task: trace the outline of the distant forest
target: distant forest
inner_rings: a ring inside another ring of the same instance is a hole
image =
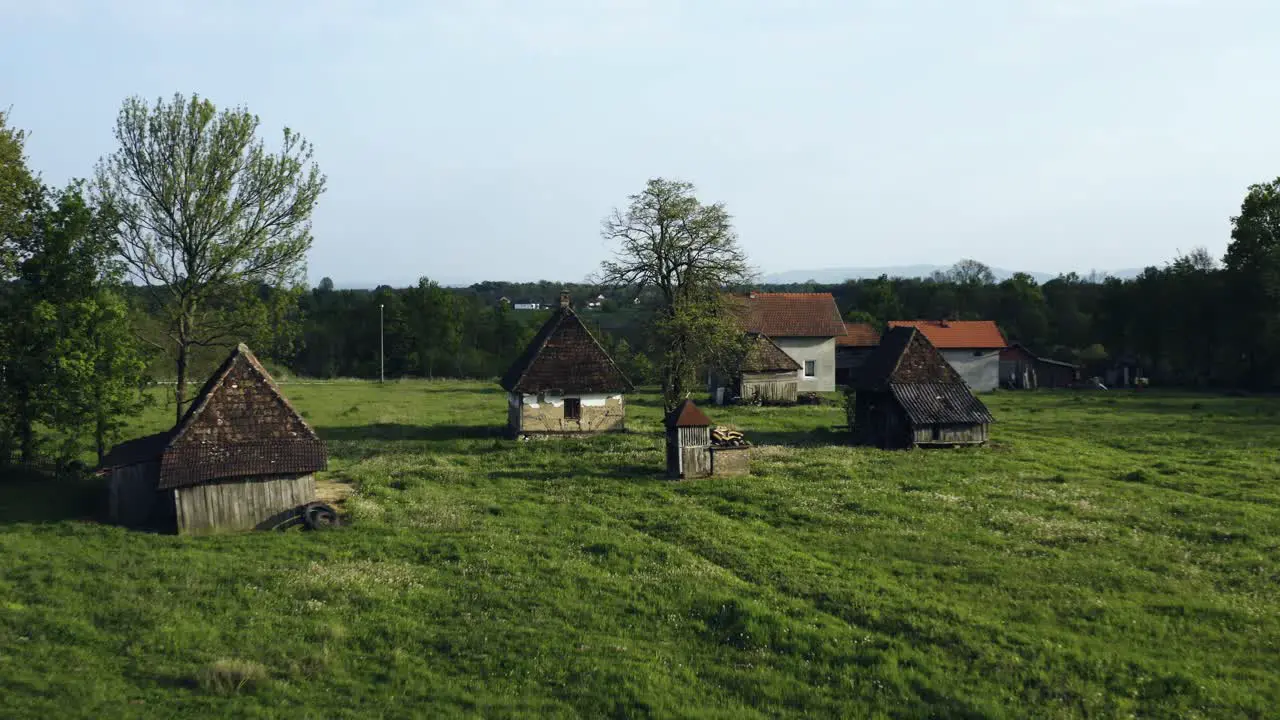
[[[896,319],[993,319],[1011,342],[1022,343],[1041,355],[1077,363],[1092,373],[1119,359],[1140,365],[1156,384],[1196,387],[1246,386],[1260,389],[1277,387],[1274,337],[1249,309],[1251,301],[1207,253],[1199,250],[1128,280],[1064,275],[1041,284],[1024,274],[996,283],[985,265],[968,260],[930,278],[887,278],[852,280],[836,285],[817,284],[757,285],[756,290],[772,292],[832,292],[846,320],[868,322],[881,328]],[[554,306],[562,289],[570,291],[576,306],[617,360],[637,383],[651,382],[653,365],[644,328],[650,305],[634,292],[576,283],[539,282],[535,283],[481,282],[466,288],[446,288],[424,279],[415,287],[339,291],[327,277],[311,290],[296,292],[257,350],[280,371],[310,378],[376,378],[379,374],[379,305],[383,311],[386,376],[492,378],[500,375],[545,320],[550,311],[516,310],[506,303],[539,303],[546,309]],[[172,362],[157,356],[152,361],[153,373],[162,377]],[[211,349],[199,359],[206,370],[222,353]],[[604,294],[598,309],[586,305]]]

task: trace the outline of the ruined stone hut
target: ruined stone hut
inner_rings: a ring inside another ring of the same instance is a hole
[[[503,377],[500,385],[508,392],[508,432],[513,435],[552,435],[608,432],[625,430],[624,394],[634,389],[632,385],[572,308],[567,293],[562,293],[559,306]]]
[[[295,515],[302,506],[316,499],[314,473],[327,467],[327,455],[324,443],[280,391],[264,368],[243,343],[234,349],[201,390],[180,422],[171,430],[122,443],[111,450],[99,467],[108,478],[108,514],[111,520],[124,525],[193,534],[273,527]]]
[[[948,446],[981,444],[988,440],[988,425],[995,421],[986,407],[973,393],[960,375],[919,329],[912,327],[895,327],[886,332],[876,349],[868,359],[856,380],[852,431],[857,442],[890,449],[923,446]]]

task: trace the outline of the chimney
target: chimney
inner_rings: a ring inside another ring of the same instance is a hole
[[[559,306],[566,309],[570,307],[570,297],[568,291],[561,291],[559,298]]]

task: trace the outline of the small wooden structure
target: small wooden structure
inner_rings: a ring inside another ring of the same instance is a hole
[[[108,476],[108,517],[121,525],[192,534],[274,527],[297,515],[303,506],[316,499],[314,473],[327,467],[327,454],[323,442],[279,390],[267,372],[244,344],[238,346],[206,383],[180,422],[171,430],[122,443],[111,450],[100,465],[100,473]]]
[[[573,310],[567,293],[561,293],[559,307],[541,328],[530,344],[502,378],[501,384],[508,394],[508,431],[512,436],[582,434],[625,431],[624,393],[632,391],[633,386]]]
[[[1070,387],[1079,380],[1079,368],[1073,364],[1036,355],[1020,343],[1014,343],[1000,353],[1000,364],[1001,386],[1010,389],[1063,388]]]
[[[685,399],[665,419],[667,472],[669,477],[683,479],[699,477],[744,475],[750,472],[750,445],[743,440],[724,442],[716,439],[719,434],[726,432],[726,428],[712,429],[711,422],[692,400]],[[741,439],[741,433],[735,432],[730,433]]]
[[[682,479],[696,477],[704,477],[711,474],[710,437],[711,422],[692,400],[685,399],[665,418],[667,470],[669,477]]]
[[[855,441],[888,449],[924,446],[947,446],[981,444],[988,440],[988,424],[995,421],[986,407],[973,393],[958,373],[917,328],[907,326],[889,329],[865,365],[855,386],[853,430]]]
[[[747,347],[736,374],[728,379],[713,375],[710,390],[715,404],[725,404],[731,401],[768,405],[791,405],[797,402],[799,374],[803,367],[766,335],[759,333],[747,333]]]

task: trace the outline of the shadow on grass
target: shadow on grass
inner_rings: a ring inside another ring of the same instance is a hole
[[[847,446],[852,445],[852,435],[844,429],[824,428],[818,428],[811,430],[745,430],[746,438],[754,445],[777,445],[795,447],[834,446]]]
[[[50,523],[74,520],[94,522],[98,521],[105,493],[104,483],[96,478],[61,479],[46,475],[28,472],[0,470],[0,525],[28,523]]]
[[[425,426],[410,425],[393,423],[382,423],[358,426],[318,427],[317,431],[323,440],[337,442],[386,441],[412,441],[445,442],[464,440],[477,440],[501,438],[505,437],[505,427],[492,425],[449,425],[445,424]]]
[[[490,472],[486,475],[492,479],[514,479],[547,482],[585,477],[633,481],[644,481],[667,480],[664,467],[658,464],[652,465],[629,464],[618,466],[603,466],[585,471],[581,468],[565,468],[561,470],[548,469],[508,470]]]

